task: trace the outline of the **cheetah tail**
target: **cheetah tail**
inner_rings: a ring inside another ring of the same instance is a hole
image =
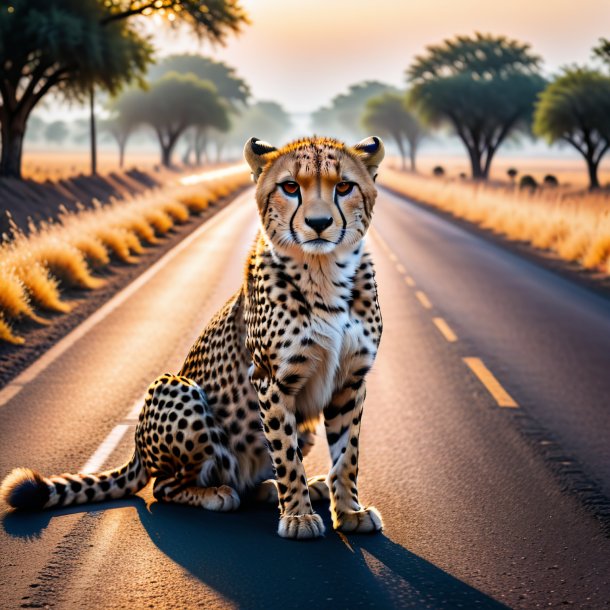
[[[13,508],[21,510],[41,510],[47,508],[89,503],[125,497],[137,492],[145,486],[149,476],[136,449],[130,461],[117,468],[96,474],[64,474],[45,477],[28,468],[16,468],[5,477],[0,486],[0,499]]]

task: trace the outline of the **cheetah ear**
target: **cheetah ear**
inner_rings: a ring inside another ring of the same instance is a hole
[[[364,163],[372,178],[375,180],[379,166],[385,155],[385,149],[382,140],[376,136],[370,136],[352,147],[352,149],[356,154]]]
[[[255,137],[251,137],[246,143],[244,147],[244,157],[251,169],[254,182],[256,182],[268,160],[268,154],[277,150],[274,146]]]

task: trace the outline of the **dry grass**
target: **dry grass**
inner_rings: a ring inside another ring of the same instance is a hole
[[[48,322],[36,313],[36,308],[66,313],[72,306],[61,298],[62,289],[73,288],[92,290],[105,283],[94,275],[94,270],[109,264],[112,259],[131,264],[144,250],[144,244],[153,245],[176,224],[187,222],[191,214],[198,214],[205,210],[211,202],[238,189],[249,181],[248,172],[240,172],[207,182],[203,185],[175,186],[126,201],[114,201],[106,205],[97,204],[91,209],[81,209],[76,212],[61,211],[59,222],[30,228],[30,233],[27,237],[13,226],[12,235],[0,242],[0,340],[20,345],[24,340],[12,329],[23,320],[31,320],[43,324]]]
[[[380,184],[415,199],[502,235],[511,240],[527,242],[537,248],[551,251],[565,260],[577,263],[588,269],[610,275],[610,196],[603,193],[578,192],[560,188],[539,189],[533,192],[506,186],[476,184],[466,181],[434,178],[387,169],[380,176]]]

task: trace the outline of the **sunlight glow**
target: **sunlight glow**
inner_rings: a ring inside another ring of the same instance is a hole
[[[248,169],[247,164],[240,164],[211,171],[206,171],[199,173],[186,176],[178,181],[183,185],[190,185],[213,180],[225,177],[242,172]]]

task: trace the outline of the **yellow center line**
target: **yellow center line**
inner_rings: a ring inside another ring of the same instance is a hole
[[[405,278],[405,282],[408,286],[412,287],[415,286],[415,282],[413,278],[409,276],[408,276],[406,277]]]
[[[416,291],[415,295],[419,301],[422,306],[427,309],[431,309],[432,305],[430,301],[425,293],[421,291]]]
[[[448,324],[444,319],[439,317],[434,317],[433,321],[436,326],[441,333],[448,342],[455,342],[459,339],[457,336]]]
[[[468,357],[462,359],[486,388],[496,401],[499,407],[518,408],[518,404],[508,393],[492,373],[479,358]]]
[[[403,275],[407,273],[406,269],[402,264],[398,263],[397,265],[396,263],[396,268],[399,273],[403,274]]]

